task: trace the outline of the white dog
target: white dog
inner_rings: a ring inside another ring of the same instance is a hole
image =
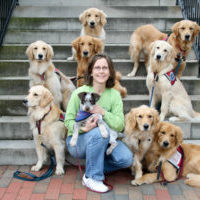
[[[188,95],[183,85],[179,79],[174,76],[173,67],[172,63],[175,56],[175,53],[171,45],[165,41],[158,40],[152,43],[151,45],[150,64],[149,68],[146,83],[149,91],[150,97],[152,92],[152,88],[154,85],[154,91],[152,101],[152,107],[155,107],[158,102],[161,101],[161,110],[160,119],[162,122],[169,113],[175,116],[168,119],[171,121],[190,120],[200,120],[200,113],[195,112],[193,109],[190,97]]]

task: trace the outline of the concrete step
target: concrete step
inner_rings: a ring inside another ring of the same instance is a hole
[[[0,77],[4,77],[15,76],[13,77],[20,76],[28,76],[29,61],[25,60],[0,60]],[[54,65],[66,75],[69,76],[73,76],[76,74],[77,62],[75,61],[57,60],[53,60]],[[131,72],[133,65],[132,61],[127,59],[113,59],[113,62],[116,70],[120,71],[123,75],[126,75]],[[196,60],[188,60],[187,62],[187,66],[183,74],[183,76],[197,76],[198,72],[198,64]],[[143,60],[141,60],[140,66],[137,73],[137,76],[146,76],[146,71],[145,69]]]
[[[80,31],[75,31],[71,30],[67,31],[63,30],[48,31],[43,30],[39,31],[21,30],[23,31],[13,30],[15,31],[8,30],[7,34],[5,36],[4,40],[4,44],[29,44],[37,40],[42,40],[48,43],[53,44],[69,44],[80,35]],[[121,31],[112,30],[108,30],[106,33],[106,44],[129,44],[129,42],[131,35],[133,31],[119,30]]]
[[[23,104],[23,102],[22,102],[25,97],[25,95],[0,95],[0,116],[23,116],[27,114],[27,109]],[[132,107],[136,107],[141,105],[144,104],[149,105],[149,97],[147,94],[143,95],[134,94],[130,95],[130,93],[128,96],[123,99],[124,107],[124,112],[127,113]],[[199,111],[200,113],[200,95],[190,95],[190,99],[191,98],[194,110]]]
[[[61,29],[64,30],[76,30],[80,31],[81,27],[80,20],[79,22],[78,16],[75,18],[26,18],[12,17],[9,23],[8,30],[50,30],[48,31]],[[148,16],[145,18],[112,18],[108,17],[107,19],[107,23],[104,28],[106,31],[111,30],[127,30],[132,31],[139,27],[139,26],[147,24],[152,24],[160,30],[167,31],[171,31],[171,29],[172,25],[178,21],[182,20],[182,17],[169,18],[165,18],[161,17],[159,19],[157,18],[149,18]]]
[[[98,9],[103,10],[109,17],[124,18],[147,18],[146,15],[150,18],[160,18],[162,15],[162,18],[182,18],[181,10],[179,6],[128,6],[124,5],[120,6],[101,6],[103,5],[99,6],[98,5]],[[58,18],[62,17],[67,18],[78,18],[79,15],[85,10],[89,8],[88,6],[70,6],[70,4],[66,6],[47,6],[43,7],[39,6],[20,6],[15,9],[12,16],[17,17],[34,17],[32,18],[39,17],[37,18],[43,17]]]
[[[36,164],[37,160],[36,152],[34,142],[33,140],[1,140],[0,143],[0,165],[31,165]],[[200,145],[200,140],[193,140],[189,139],[191,140],[184,140],[185,143],[189,143],[196,144]],[[71,161],[75,163],[75,159],[73,158],[66,152],[66,159]]]
[[[21,6],[69,6],[67,5],[74,6],[88,6],[92,7],[105,5],[106,6],[173,6],[175,5],[175,1],[169,0],[150,0],[152,1],[146,0],[128,0],[124,1],[110,0],[102,1],[104,0],[88,0],[80,1],[62,0],[56,0],[58,1],[52,0],[33,0],[35,1],[29,0],[19,0],[20,7]]]
[[[28,59],[25,53],[27,47],[30,43],[40,39],[40,37],[32,41],[24,44],[4,44],[1,49],[0,57],[0,61],[3,60],[26,60]],[[105,52],[113,59],[130,59],[129,52],[129,40],[127,37],[127,41],[126,44],[121,44],[123,43],[117,44],[106,44],[105,47]],[[71,42],[73,41],[72,39],[69,43],[56,44],[48,43],[53,45],[52,46],[55,54],[53,58],[55,60],[65,60],[68,58],[67,57],[71,56]],[[195,54],[193,50],[192,50],[188,56],[187,59],[188,61],[191,60],[191,62],[197,62]],[[46,37],[44,41],[46,41]],[[17,42],[17,40],[14,41]],[[74,39],[76,38],[75,36]]]
[[[29,124],[29,120],[28,116],[2,116],[4,117],[0,117],[0,131],[1,129],[0,136],[0,140],[29,140],[33,139],[32,135],[32,131],[30,129]],[[184,133],[183,137],[185,138],[183,139],[200,139],[199,131],[200,127],[200,123],[194,122],[177,122],[173,124],[181,127]]]
[[[20,95],[27,94],[28,89],[29,85],[29,77],[1,77],[0,80],[1,89],[0,91],[0,95]],[[121,84],[127,88],[128,92],[128,94],[148,94],[148,91],[146,85],[146,77],[137,76],[135,77],[129,77],[123,76],[121,82]],[[186,76],[188,77],[182,77],[181,79],[184,86],[189,95],[197,95],[199,94],[200,82],[200,78],[195,77],[191,76],[190,77]]]

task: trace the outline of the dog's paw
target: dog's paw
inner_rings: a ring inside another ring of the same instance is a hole
[[[188,178],[189,179],[194,177],[196,175],[192,173],[188,173],[186,176],[186,178]]]
[[[40,166],[34,165],[36,166],[32,166],[31,171],[38,171],[42,168]]]
[[[128,77],[135,77],[135,74],[131,72],[132,73],[127,74]]]
[[[141,181],[138,179],[133,180],[131,181],[131,185],[137,186],[142,185]]]
[[[179,118],[178,118],[174,116],[175,117],[170,117],[169,120],[170,122],[174,122],[179,121]]]
[[[77,142],[76,139],[72,138],[70,141],[70,144],[72,147],[76,145]]]
[[[106,152],[106,155],[110,155],[112,153],[112,149],[110,148],[108,148]]]
[[[64,173],[64,169],[61,167],[57,167],[55,173],[57,175],[63,175]]]
[[[66,59],[69,61],[74,61],[75,60],[73,56],[69,57]]]

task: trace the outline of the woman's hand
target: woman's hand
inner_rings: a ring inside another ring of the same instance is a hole
[[[88,132],[94,128],[97,127],[97,123],[98,117],[96,116],[94,117],[92,117],[88,119],[84,127],[81,127],[81,130],[85,132]]]
[[[105,113],[105,110],[102,108],[97,104],[96,104],[91,111],[91,113],[96,114],[101,114],[103,117]]]

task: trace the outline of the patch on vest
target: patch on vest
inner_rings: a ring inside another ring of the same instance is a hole
[[[171,156],[172,157],[168,159],[168,163],[169,162],[173,165],[178,169],[180,168],[182,161],[182,155],[178,150]]]
[[[176,78],[173,71],[169,71],[171,72],[168,72],[164,74],[168,80],[169,80],[171,85],[175,85],[174,84],[176,80]]]

